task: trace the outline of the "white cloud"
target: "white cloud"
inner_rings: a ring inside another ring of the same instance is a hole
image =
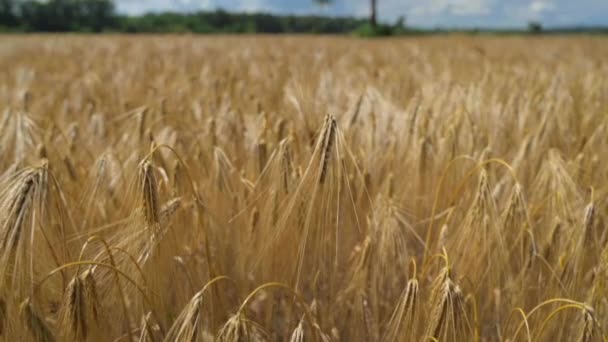
[[[412,2],[416,4],[412,8],[412,14],[426,15],[448,14],[460,16],[482,15],[486,15],[490,13],[493,4],[493,0],[427,0],[429,1]]]
[[[550,16],[550,20],[554,20],[555,14],[554,12],[560,8],[556,2],[561,0],[517,0],[504,6],[503,11],[504,16],[510,20],[522,24],[532,20],[542,22]]]
[[[238,6],[239,10],[247,12],[264,11],[273,11],[274,7],[272,6],[264,0],[241,0]]]
[[[541,13],[550,11],[555,9],[555,4],[549,1],[545,0],[534,0],[529,6],[529,10],[534,13]]]

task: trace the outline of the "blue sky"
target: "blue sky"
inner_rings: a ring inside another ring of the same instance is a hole
[[[377,0],[380,20],[393,22],[403,14],[409,24],[424,27],[508,27],[525,26],[528,21],[535,20],[542,22],[546,26],[590,25],[608,25],[608,0]],[[137,14],[170,10],[186,12],[203,9],[212,10],[220,7],[230,11],[260,11],[276,13],[305,14],[310,13],[343,16],[347,15],[366,16],[369,9],[369,0],[334,0],[331,6],[323,8],[313,5],[313,0],[116,0],[117,7],[120,12],[130,14]]]

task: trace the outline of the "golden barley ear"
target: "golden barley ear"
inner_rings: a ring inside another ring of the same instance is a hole
[[[362,308],[364,325],[366,338],[369,341],[377,341],[378,339],[377,325],[372,312],[371,304],[367,295],[364,292],[360,297],[360,304]]]
[[[324,183],[328,169],[328,165],[332,152],[333,145],[335,144],[335,138],[337,126],[336,120],[333,116],[328,114],[326,117],[321,136],[319,141],[321,148],[322,153],[320,159],[321,157],[321,163],[319,179],[319,183]]]
[[[155,177],[152,164],[149,160],[145,160],[139,167],[139,181],[142,192],[142,204],[144,211],[144,216],[148,229],[155,230],[159,229],[158,225],[160,224],[160,209],[156,178]]]
[[[309,329],[305,328],[305,324],[306,320],[304,315],[300,320],[298,324],[291,334],[290,337],[289,342],[302,342],[310,340],[315,341],[326,342],[330,342],[330,337],[323,332],[317,323],[312,323],[312,327]],[[314,300],[310,307],[310,313],[314,315],[317,303]]]
[[[243,313],[238,313],[229,318],[229,319],[219,331],[216,337],[216,342],[230,342],[253,341],[266,341],[267,333],[256,323],[247,319]]]
[[[7,301],[19,303],[32,294],[38,275],[54,268],[69,256],[66,240],[68,226],[64,218],[69,215],[64,205],[65,199],[54,177],[49,170],[48,161],[43,160],[39,166],[27,167],[4,176],[0,180],[0,249],[0,293],[11,292],[10,298],[4,297]]]
[[[59,328],[65,338],[69,340],[82,341],[87,340],[87,337],[96,332],[99,318],[99,299],[97,295],[97,286],[92,271],[89,269],[78,275],[74,275],[68,285],[64,295],[59,317]]]
[[[594,227],[596,212],[596,207],[595,203],[592,198],[585,208],[583,220],[583,238],[582,240],[584,244],[588,244],[592,239],[597,238],[594,236]]]
[[[87,319],[93,322],[93,324],[97,324],[100,319],[100,302],[98,294],[97,283],[94,277],[91,267],[81,274],[81,278],[84,284],[84,295],[86,306]]]
[[[417,328],[419,316],[419,284],[417,278],[411,278],[408,282],[399,300],[387,325],[386,332],[381,340],[382,342],[397,341],[413,341],[417,339]]]
[[[430,300],[431,310],[425,333],[425,338],[432,338],[442,341],[459,341],[471,339],[472,330],[470,322],[468,317],[464,295],[460,287],[454,283],[451,277],[451,270],[448,265],[447,256],[443,253],[447,263],[441,270],[436,278],[433,282]]]
[[[67,339],[72,340],[86,340],[88,331],[88,324],[86,314],[86,301],[84,287],[83,283],[80,278],[76,275],[71,280],[65,292],[60,316],[61,321],[60,326]]]
[[[3,298],[0,298],[0,336],[4,336],[3,335],[6,329],[7,319],[7,310],[6,303]]]
[[[204,290],[203,290],[196,293],[177,318],[168,332],[165,341],[199,341],[203,333],[203,294]]]
[[[156,341],[152,322],[151,323],[152,317],[152,313],[150,312],[148,313],[142,317],[142,319],[140,327],[140,336],[139,334],[138,342],[154,342]]]
[[[585,305],[581,311],[580,325],[579,332],[580,336],[578,341],[583,342],[599,342],[603,340],[602,336],[600,323],[597,319],[595,311],[592,307]]]
[[[267,144],[265,140],[262,139],[257,142],[256,147],[258,174],[262,174],[266,166],[268,159],[268,148]]]
[[[20,304],[20,314],[22,321],[30,334],[34,341],[39,342],[54,342],[55,338],[51,331],[46,324],[44,320],[38,313],[34,308],[29,298],[28,298]]]
[[[182,206],[183,201],[181,197],[175,197],[163,204],[160,210],[160,214],[159,219],[161,226],[165,226],[165,225],[169,224],[172,218],[176,213]]]
[[[290,338],[290,342],[304,342],[304,331],[303,322],[301,319],[298,325],[294,331],[292,333]]]
[[[270,283],[261,286],[252,291],[241,304],[237,312],[231,316],[219,330],[216,336],[216,341],[221,342],[259,341],[270,341],[272,339],[266,330],[258,323],[248,318],[245,313],[248,304],[251,304],[251,300],[265,288],[275,286],[277,286],[289,289],[290,288],[278,283]],[[294,300],[299,298],[296,292],[292,292]]]

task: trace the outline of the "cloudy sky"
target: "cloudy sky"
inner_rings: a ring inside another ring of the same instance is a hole
[[[409,24],[424,27],[509,27],[524,26],[528,21],[537,20],[548,26],[587,25],[608,25],[608,0],[378,0],[379,15],[382,21],[392,22],[402,15],[406,17]],[[229,11],[260,11],[276,13],[305,14],[309,13],[344,16],[348,15],[365,16],[369,9],[369,0],[334,0],[332,4],[326,8],[315,7],[312,0],[116,0],[118,10],[123,13],[136,14],[169,10],[187,12],[201,9],[212,10],[220,7]]]

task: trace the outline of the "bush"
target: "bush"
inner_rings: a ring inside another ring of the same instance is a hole
[[[360,37],[364,37],[368,38],[388,36],[394,35],[394,27],[387,25],[376,25],[375,27],[368,23],[362,25],[353,32]]]

